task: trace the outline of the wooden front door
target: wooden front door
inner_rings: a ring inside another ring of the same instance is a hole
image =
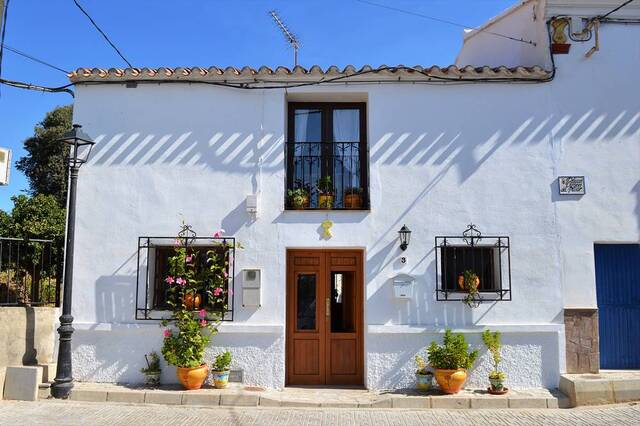
[[[363,252],[358,250],[287,250],[287,313],[286,368],[288,385],[363,385]]]

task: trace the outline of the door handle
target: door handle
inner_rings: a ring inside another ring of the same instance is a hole
[[[330,298],[326,298],[326,305],[325,303],[326,309],[326,316],[329,317],[330,315],[330,310],[331,312],[330,305]]]

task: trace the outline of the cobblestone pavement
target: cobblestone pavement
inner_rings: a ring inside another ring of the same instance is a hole
[[[567,410],[552,409],[506,410],[428,410],[374,409],[338,409],[326,408],[314,409],[238,407],[234,408],[218,407],[214,408],[154,405],[141,405],[63,401],[24,402],[20,401],[0,401],[0,425],[138,425],[153,424],[182,425],[219,424],[232,425],[373,425],[377,426],[388,425],[546,425],[640,425],[640,404],[621,404],[612,406],[583,408]]]

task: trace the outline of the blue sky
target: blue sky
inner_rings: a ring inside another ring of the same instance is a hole
[[[294,1],[272,0],[156,0],[78,0],[134,66],[229,66],[292,65],[292,53],[266,12],[275,8],[302,43],[298,61],[304,66],[355,65],[448,65],[454,61],[462,40],[462,28],[436,22],[372,6],[353,0]],[[70,0],[11,0],[9,6],[5,44],[68,70],[80,67],[121,67],[126,66]],[[23,155],[22,142],[33,133],[33,128],[54,106],[72,103],[68,94],[48,94],[0,86],[0,146],[12,148],[14,162]],[[476,27],[518,1],[510,0],[371,0],[379,3]],[[4,50],[2,77],[47,86],[58,86],[68,83],[66,75]],[[28,188],[25,177],[12,167],[10,186],[0,187],[0,209],[9,210],[12,205],[10,197]]]

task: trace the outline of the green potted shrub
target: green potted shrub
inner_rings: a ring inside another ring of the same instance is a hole
[[[334,202],[334,190],[332,182],[331,176],[324,176],[319,179],[317,183],[318,197],[318,202],[319,208],[326,209],[332,209]]]
[[[228,386],[229,377],[231,360],[232,360],[231,353],[228,351],[226,351],[216,356],[214,363],[212,366],[212,374],[215,388],[222,389]]]
[[[415,359],[417,369],[415,373],[416,377],[416,389],[419,391],[427,391],[432,387],[433,374],[428,368],[427,364],[422,356],[416,354]]]
[[[349,209],[361,209],[363,204],[362,196],[363,192],[363,189],[359,187],[347,187],[344,191],[344,208]]]
[[[161,373],[160,360],[158,354],[154,351],[144,355],[147,366],[139,370],[145,375],[145,386],[155,387],[159,386]]]
[[[500,352],[501,346],[501,335],[499,331],[492,332],[489,330],[485,330],[482,335],[482,339],[486,347],[492,356],[493,364],[493,369],[489,374],[490,386],[488,390],[490,394],[504,394],[509,390],[503,386],[506,379],[506,374],[498,370],[499,363],[502,361]]]
[[[308,187],[298,182],[293,189],[289,189],[287,192],[288,201],[291,208],[296,209],[305,209],[309,207],[310,201],[310,197],[309,199],[310,192]]]
[[[429,364],[435,371],[435,378],[442,391],[449,394],[455,394],[461,390],[467,378],[467,370],[471,368],[478,355],[478,350],[469,351],[468,345],[465,338],[462,334],[453,335],[452,331],[447,328],[444,335],[442,345],[439,345],[433,340],[427,350]]]

